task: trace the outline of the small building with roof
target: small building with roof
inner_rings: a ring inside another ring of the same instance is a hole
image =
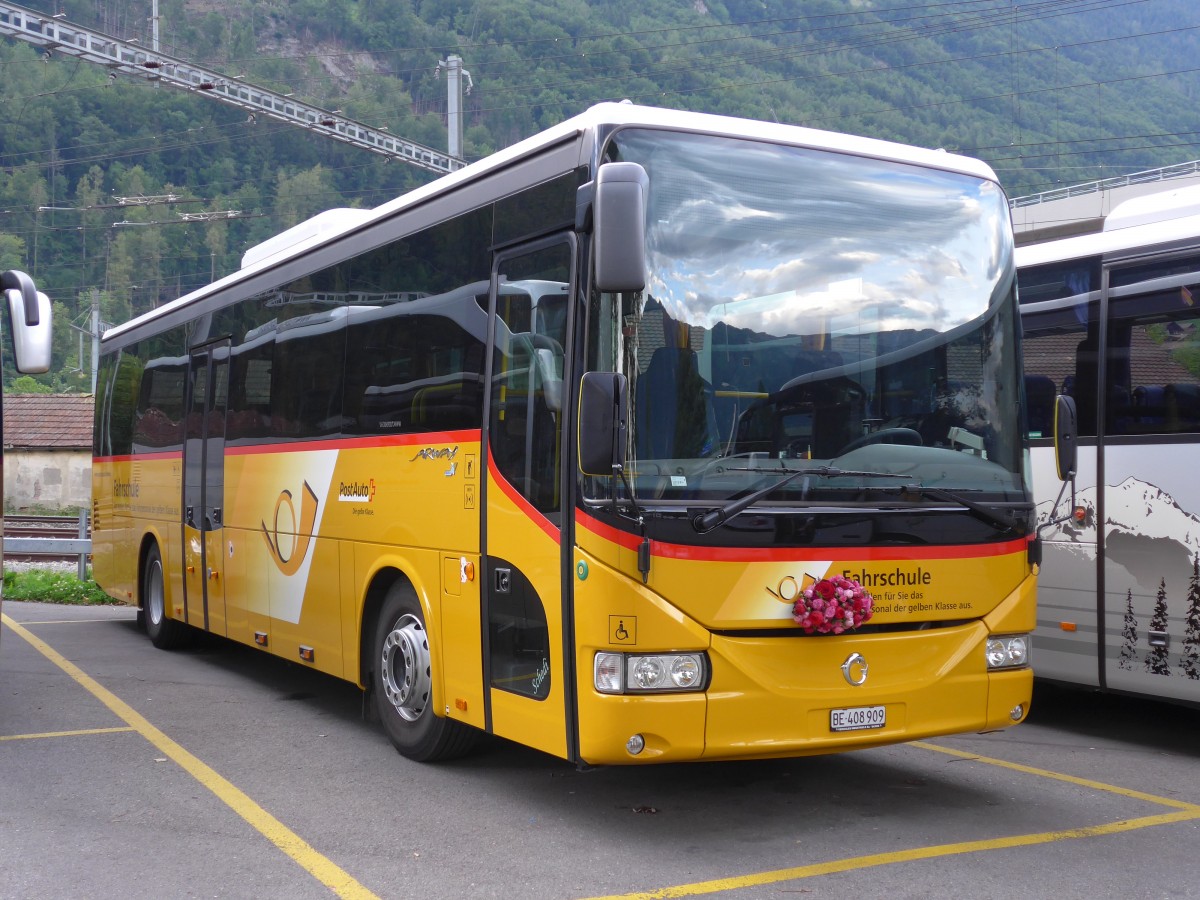
[[[3,412],[3,456],[4,502],[8,510],[69,511],[79,507],[91,508],[91,473],[94,397],[90,395],[42,395],[5,395]]]

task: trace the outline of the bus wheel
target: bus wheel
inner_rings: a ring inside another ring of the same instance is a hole
[[[432,671],[429,639],[418,600],[410,585],[400,582],[392,587],[384,601],[373,644],[373,688],[377,708],[387,736],[403,756],[418,761],[436,761],[460,756],[471,750],[478,732],[462,723],[436,715],[432,703]]]
[[[143,571],[142,586],[142,615],[147,633],[154,645],[161,649],[172,649],[184,645],[190,637],[190,631],[186,625],[166,617],[166,610],[163,568],[159,549],[155,545],[148,553]]]

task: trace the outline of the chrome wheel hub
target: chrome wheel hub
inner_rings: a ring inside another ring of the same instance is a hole
[[[383,642],[381,665],[383,688],[389,702],[403,719],[412,722],[417,720],[425,710],[431,698],[430,656],[428,642],[424,626],[414,615],[406,614],[398,619]]]
[[[146,613],[150,621],[156,625],[164,620],[164,600],[163,579],[161,562],[156,561],[151,568],[147,575],[146,594]]]

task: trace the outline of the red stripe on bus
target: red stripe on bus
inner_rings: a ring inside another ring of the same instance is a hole
[[[162,451],[150,453],[104,456],[93,456],[93,463],[113,463],[169,459],[182,459],[182,451]]]
[[[532,506],[500,472],[495,465],[489,448],[487,456],[488,462],[488,470],[495,482],[508,499],[535,524],[557,543],[561,541],[560,530],[542,513]]]
[[[408,433],[396,435],[342,438],[316,441],[290,442],[282,441],[273,443],[239,446],[225,446],[225,456],[236,456],[335,449],[355,449],[426,444],[477,443],[481,441],[481,431],[473,429],[455,431],[419,433]],[[126,462],[167,459],[180,459],[183,455],[181,450],[93,457],[93,463]]]
[[[703,547],[651,541],[651,556],[669,559],[733,562],[778,562],[828,559],[831,555],[844,556],[851,554],[862,561],[880,561],[954,559],[975,559],[1002,556],[1025,551],[1032,538],[1024,537],[998,543],[963,545],[942,545],[930,547],[873,547],[867,546],[810,548]],[[576,520],[579,525],[601,538],[615,543],[627,549],[636,550],[642,541],[639,537],[606,524],[577,509]]]
[[[344,450],[458,443],[476,443],[480,441],[480,432],[476,430],[418,433],[356,438],[342,438],[325,440],[226,447],[225,454],[229,456],[244,456],[276,453],[330,450]]]
[[[583,511],[576,510],[576,523],[601,538],[617,544],[627,549],[635,550],[641,545],[641,537],[614,527],[598,520]]]

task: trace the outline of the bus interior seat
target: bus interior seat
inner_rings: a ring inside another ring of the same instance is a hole
[[[1165,420],[1165,405],[1164,387],[1155,385],[1139,385],[1132,390],[1128,404],[1123,408],[1124,415],[1118,415],[1115,420],[1117,431],[1131,431],[1142,432],[1159,430]]]
[[[297,433],[303,436],[336,433],[342,428],[342,392],[340,382],[314,387],[300,395],[296,411],[296,423]]]
[[[710,454],[720,446],[711,385],[700,376],[696,352],[688,348],[660,347],[654,351],[646,371],[639,377],[636,386],[636,416],[637,454],[640,459],[702,457]]]
[[[1164,386],[1163,391],[1167,419],[1172,431],[1195,431],[1200,425],[1200,384],[1190,383],[1172,383]]]
[[[1055,396],[1055,386],[1053,380],[1045,375],[1025,375],[1025,388],[1028,411],[1028,427],[1031,436],[1049,436],[1052,432],[1053,427]]]
[[[717,388],[714,398],[714,411],[722,440],[726,440],[738,426],[738,420],[756,400],[755,394],[772,394],[788,381],[811,373],[839,367],[844,363],[841,354],[834,351],[795,349],[760,349],[750,345],[733,346],[730,350],[713,353],[713,378]],[[722,391],[732,392],[733,396],[721,396]]]
[[[1075,371],[1071,386],[1071,395],[1075,401],[1079,433],[1083,435],[1096,435],[1096,416],[1098,365],[1097,340],[1096,335],[1089,335],[1077,344],[1075,362]]]
[[[816,458],[832,458],[838,455],[844,447],[862,435],[862,424],[867,412],[867,395],[862,386],[848,378],[841,377],[829,381],[818,402],[814,402],[812,430],[813,434],[812,451]]]

